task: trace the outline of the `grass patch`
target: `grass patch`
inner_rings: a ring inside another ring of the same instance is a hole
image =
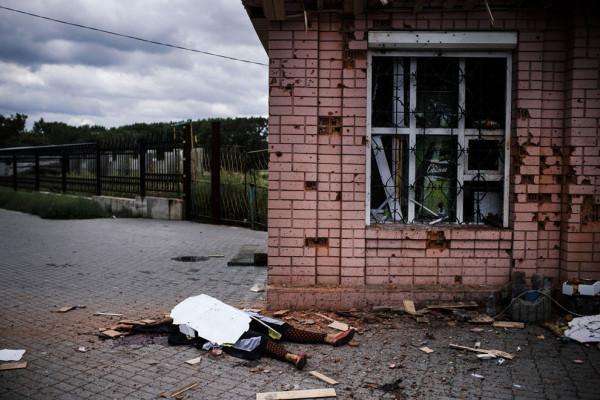
[[[0,208],[32,214],[48,219],[85,219],[110,217],[110,214],[101,206],[92,200],[82,197],[67,195],[33,192],[13,191],[12,189],[0,188]]]

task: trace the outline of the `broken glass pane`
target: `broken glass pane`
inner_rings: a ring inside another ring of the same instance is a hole
[[[506,99],[505,95],[506,87],[506,60],[503,58],[466,58],[465,63],[465,106],[466,128],[477,129],[503,129],[505,124],[505,117]]]
[[[379,135],[372,138],[371,177],[371,215],[376,222],[402,222],[406,220],[407,210],[408,176],[408,135]]]
[[[416,221],[424,221],[452,222],[455,220],[456,208],[457,141],[457,136],[429,136],[419,135],[416,142],[416,170],[415,191],[416,195],[415,208]]]
[[[503,217],[502,212],[503,193],[502,186],[502,182],[496,181],[486,181],[481,179],[477,181],[465,182],[464,187],[464,203],[463,212],[464,218],[466,223],[485,224],[495,226],[501,226]]]
[[[416,113],[417,127],[422,128],[456,128],[458,119],[458,96],[459,74],[458,60],[454,58],[443,58],[420,58],[417,62],[417,102]]]
[[[407,127],[409,118],[408,97],[409,99],[409,63],[408,59],[391,57],[373,57],[372,81],[372,127]]]

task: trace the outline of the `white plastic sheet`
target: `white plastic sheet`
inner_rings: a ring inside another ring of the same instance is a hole
[[[1,350],[0,351],[0,361],[19,361],[22,357],[26,350],[18,349],[3,349]]]
[[[600,314],[575,318],[569,322],[569,328],[564,332],[565,336],[582,343],[595,342],[600,342]]]
[[[238,309],[228,305],[208,295],[202,294],[202,295],[190,297],[175,306],[171,311],[171,316],[174,324],[179,325],[184,324],[188,326],[185,329],[186,333],[190,328],[196,331],[199,337],[209,341],[220,345],[228,343],[233,344],[239,339],[241,335],[249,329],[250,316]]]

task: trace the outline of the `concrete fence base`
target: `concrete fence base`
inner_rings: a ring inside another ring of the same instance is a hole
[[[94,196],[91,198],[108,211],[116,215],[125,215],[133,217],[137,217],[157,219],[174,220],[183,220],[184,212],[184,205],[182,199],[155,197],[147,196],[143,198],[138,196],[134,198],[125,198],[106,196]]]

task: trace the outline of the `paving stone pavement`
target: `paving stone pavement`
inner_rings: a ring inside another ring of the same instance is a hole
[[[66,221],[51,221],[24,214],[0,210],[0,348],[24,348],[28,369],[0,372],[0,399],[156,399],[161,392],[195,382],[200,384],[185,394],[189,399],[254,399],[256,392],[327,387],[306,372],[315,369],[341,382],[335,388],[341,399],[600,399],[600,351],[596,348],[561,342],[540,327],[532,326],[520,331],[506,331],[486,327],[483,333],[470,332],[472,325],[462,324],[452,327],[444,320],[432,318],[430,325],[418,324],[408,317],[397,317],[367,326],[367,330],[357,337],[358,347],[335,348],[316,345],[288,345],[291,349],[311,354],[306,371],[297,371],[288,365],[271,359],[249,362],[227,356],[212,357],[195,348],[168,346],[164,337],[133,336],[121,339],[102,341],[96,337],[97,329],[119,319],[91,315],[96,311],[121,313],[130,318],[151,317],[166,312],[179,301],[190,295],[206,293],[238,306],[261,306],[265,296],[248,291],[255,282],[265,282],[265,268],[226,267],[226,263],[243,244],[265,244],[266,234],[239,228],[181,222],[135,219],[113,219]],[[449,342],[471,345],[479,340],[482,347],[502,349],[516,354],[515,359],[498,365],[496,361],[480,361],[473,355],[447,348]],[[225,257],[194,263],[174,262],[171,258],[184,255],[204,256],[222,253]],[[87,307],[62,314],[50,312],[59,306],[81,304]],[[435,351],[429,355],[417,350],[424,342]],[[199,364],[190,367],[184,361],[199,356],[203,358]],[[75,351],[80,346],[86,346],[86,353]],[[262,366],[265,372],[256,372],[256,366]],[[474,378],[471,374],[481,374],[483,379]]]

